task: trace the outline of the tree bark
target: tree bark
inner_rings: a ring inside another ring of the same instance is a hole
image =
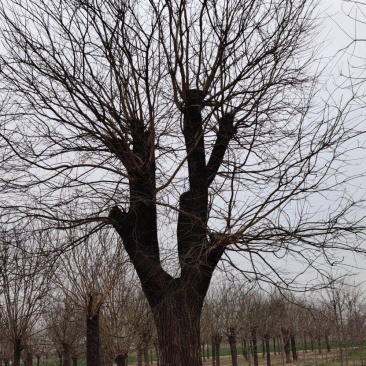
[[[243,356],[245,360],[248,360],[248,352],[247,341],[244,337],[243,342]]]
[[[294,361],[296,361],[298,359],[296,347],[296,342],[295,337],[292,333],[290,336],[291,344],[292,356]]]
[[[91,292],[89,298],[88,309],[87,309],[86,332],[86,337],[87,349],[86,362],[87,366],[100,366],[100,338],[99,319],[99,315],[100,309],[102,302],[102,294]]]
[[[327,335],[325,335],[326,344],[327,350],[327,352],[330,352],[331,350],[331,348],[329,340],[329,336]]]
[[[290,343],[290,339],[289,330],[287,329],[282,329],[284,346],[284,350],[286,359],[286,363],[290,363],[292,362],[291,357]]]
[[[216,345],[214,340],[212,337],[212,366],[215,366],[216,360]]]
[[[268,334],[267,333],[264,337],[266,353],[266,360],[267,366],[271,366],[270,348],[270,338]]]
[[[318,348],[319,354],[322,354],[321,339],[320,335],[317,339],[318,341]]]
[[[124,354],[120,354],[115,357],[115,361],[117,366],[127,366],[128,354],[126,353],[122,353]]]
[[[25,359],[25,366],[32,366],[33,362],[33,356],[32,352],[28,349],[26,350]]]
[[[69,344],[65,343],[62,344],[63,350],[63,366],[71,366],[71,357],[70,348]]]
[[[182,109],[183,119],[183,131],[187,156],[189,188],[180,195],[177,228],[177,247],[181,274],[179,278],[174,278],[162,268],[159,251],[157,219],[154,147],[150,137],[149,125],[138,119],[127,121],[131,127],[133,156],[140,166],[131,169],[129,160],[122,160],[130,177],[129,183],[130,205],[127,212],[115,205],[110,212],[111,223],[123,240],[123,244],[140,279],[142,287],[153,313],[157,330],[160,362],[160,366],[201,366],[200,317],[203,304],[213,272],[225,249],[225,236],[217,234],[207,235],[208,207],[208,190],[217,173],[230,140],[235,133],[234,116],[228,113],[221,118],[215,144],[207,164],[204,144],[203,121],[201,113],[204,96],[201,90],[187,89],[184,94],[184,101]]]
[[[258,366],[259,362],[258,361],[258,354],[257,337],[257,332],[255,327],[254,326],[251,330],[252,342],[253,356],[254,366]]]
[[[236,341],[236,337],[235,328],[230,326],[228,340],[229,342],[231,354],[232,364],[232,366],[238,366],[238,359]]]
[[[215,350],[213,358],[214,362],[216,366],[220,366],[220,346],[222,338],[220,334],[221,333],[215,333],[213,337],[213,346]]]
[[[16,338],[13,345],[13,366],[20,366],[21,360],[21,353],[23,348],[22,346],[22,342],[20,338]]]

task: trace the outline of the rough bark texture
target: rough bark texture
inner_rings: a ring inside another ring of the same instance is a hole
[[[102,294],[96,293],[91,293],[89,297],[88,309],[87,310],[86,331],[86,335],[87,351],[86,360],[87,366],[100,366],[100,341],[99,318],[99,314],[102,301]]]

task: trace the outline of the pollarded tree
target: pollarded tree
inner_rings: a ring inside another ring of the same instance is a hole
[[[349,239],[359,226],[349,214],[357,206],[342,193],[343,178],[341,161],[344,144],[358,132],[349,129],[342,114],[322,101],[312,106],[312,95],[316,89],[315,79],[308,72],[312,56],[313,0],[278,0],[267,2],[260,0],[196,1],[144,0],[140,1],[110,0],[10,0],[1,6],[1,88],[2,92],[1,133],[5,156],[3,181],[7,194],[1,205],[6,213],[13,209],[10,218],[35,215],[59,228],[94,222],[96,227],[111,224],[119,234],[141,281],[142,287],[153,312],[158,334],[161,365],[201,365],[199,330],[201,308],[215,268],[228,248],[242,253],[239,269],[252,278],[283,284],[287,280],[269,258],[293,258],[312,268],[324,253],[324,262],[332,261],[332,248],[363,251],[356,238]],[[167,271],[163,264],[164,256],[177,259],[178,274]]]

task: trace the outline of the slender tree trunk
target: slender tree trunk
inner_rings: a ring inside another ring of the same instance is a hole
[[[322,354],[321,339],[320,335],[317,339],[318,341],[318,348],[319,354]]]
[[[32,352],[28,349],[26,350],[25,359],[25,366],[32,366],[33,362],[33,356]]]
[[[314,352],[314,339],[312,335],[311,334],[310,341],[311,347],[311,351]]]
[[[72,366],[77,366],[78,364],[78,357],[74,355],[72,358]]]
[[[87,312],[86,329],[86,341],[87,345],[86,364],[88,366],[100,366],[100,340],[99,319],[99,315],[100,309],[102,302],[102,294],[98,293],[90,293],[90,294]]]
[[[290,363],[292,362],[291,357],[290,343],[290,339],[289,330],[287,329],[282,329],[283,336],[284,350],[285,355],[286,359],[286,363]]]
[[[220,366],[220,347],[222,338],[219,332],[214,335],[214,339],[215,355],[215,362],[216,366]]]
[[[143,357],[142,353],[141,346],[139,346],[137,352],[137,366],[143,366]]]
[[[63,366],[63,361],[62,352],[59,350],[57,350],[58,357],[59,361],[59,366]]]
[[[231,356],[232,362],[232,366],[238,366],[237,345],[236,347],[236,334],[234,326],[229,329],[229,333],[230,331],[228,338],[230,346]]]
[[[331,352],[331,348],[329,340],[329,336],[327,335],[325,335],[326,344],[327,350],[327,352]]]
[[[216,345],[213,337],[212,342],[212,366],[215,366],[216,360]]]
[[[292,333],[290,336],[291,344],[292,356],[294,361],[296,361],[298,359],[296,347],[296,342],[295,337]]]
[[[22,343],[20,338],[16,338],[13,345],[13,366],[20,366],[21,361]]]
[[[69,344],[65,343],[62,344],[63,350],[63,366],[71,366],[71,357],[70,348]]]
[[[273,337],[273,341],[274,355],[276,355],[276,337]]]
[[[264,337],[265,343],[266,352],[266,356],[267,366],[271,366],[270,348],[270,338],[268,334],[267,333]]]
[[[265,341],[263,337],[261,342],[262,344],[261,349],[262,347],[262,358],[265,358]]]
[[[248,360],[248,351],[247,340],[245,339],[243,339],[243,356],[246,361]]]
[[[257,334],[256,329],[254,326],[251,330],[252,341],[253,353],[253,358],[254,366],[258,366],[258,351],[257,338]]]
[[[304,333],[304,350],[307,354],[307,340],[306,333]]]
[[[205,345],[205,342],[203,342],[201,346],[201,354],[204,362],[205,360],[206,362],[206,358],[205,347],[206,349]]]

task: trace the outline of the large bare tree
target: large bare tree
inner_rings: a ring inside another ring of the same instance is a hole
[[[357,134],[345,122],[347,104],[335,109],[320,98],[312,100],[318,86],[310,68],[313,57],[314,5],[312,0],[227,0],[177,1],[164,0],[10,0],[1,5],[2,47],[0,63],[2,96],[1,133],[6,159],[2,167],[7,172],[1,177],[8,194],[1,204],[4,213],[12,210],[11,220],[33,215],[58,228],[94,223],[93,231],[110,223],[118,233],[139,277],[156,322],[161,365],[201,365],[199,330],[202,305],[214,271],[223,256],[249,277],[272,282],[279,286],[295,284],[292,274],[287,278],[275,264],[282,258],[296,263],[301,272],[328,263],[337,263],[334,255],[342,250],[364,251],[355,234],[360,234],[361,216],[356,216],[357,205],[343,191],[342,159],[346,142]],[[174,259],[178,271],[167,271]],[[227,254],[228,249],[242,256]]]

